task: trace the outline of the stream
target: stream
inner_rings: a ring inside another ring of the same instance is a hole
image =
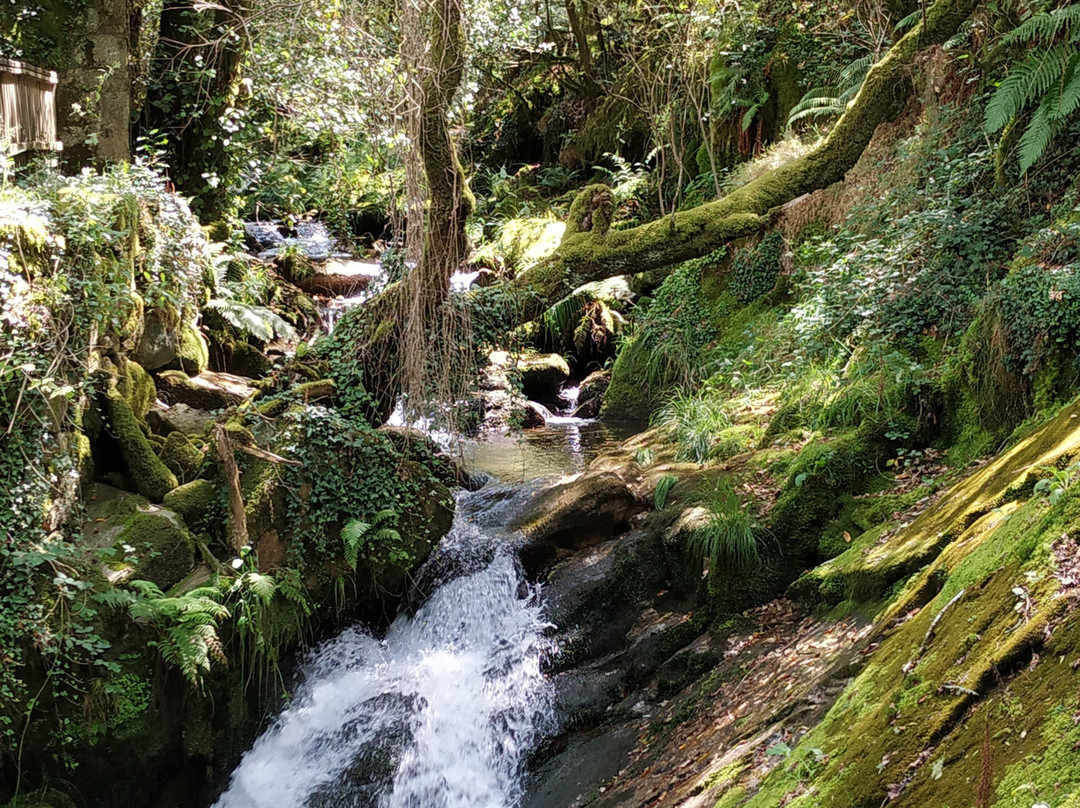
[[[422,601],[413,614],[403,609],[381,640],[355,625],[312,651],[305,661],[291,702],[244,756],[215,808],[511,808],[522,799],[522,765],[527,754],[555,731],[554,688],[542,672],[546,656],[553,650],[539,587],[527,582],[518,559],[518,537],[503,529],[536,485],[504,482],[576,470],[623,430],[578,420],[521,435],[472,440],[462,447],[471,467],[496,478],[477,493],[459,492],[454,525],[417,575],[417,591],[409,602]]]

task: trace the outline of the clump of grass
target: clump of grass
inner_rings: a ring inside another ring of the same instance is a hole
[[[668,496],[671,490],[678,481],[677,476],[670,474],[665,474],[658,482],[654,494],[654,503],[656,511],[663,510],[666,504]]]
[[[760,563],[757,519],[729,484],[719,479],[713,488],[706,489],[697,495],[698,501],[708,512],[708,517],[704,525],[694,530],[689,537],[688,549],[709,559],[711,569],[716,569],[722,564],[739,569],[745,569]]]
[[[707,393],[701,395],[676,392],[654,417],[654,425],[676,444],[676,458],[680,460],[693,460],[698,463],[704,463],[712,456],[715,436],[732,424],[724,410],[722,400],[718,395]]]

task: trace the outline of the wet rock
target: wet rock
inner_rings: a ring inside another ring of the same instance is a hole
[[[327,746],[345,743],[347,739],[356,744],[356,751],[347,768],[331,783],[318,789],[305,803],[306,808],[334,808],[345,805],[355,808],[377,808],[380,804],[380,796],[386,792],[392,782],[402,755],[412,738],[410,718],[416,707],[417,697],[394,693],[387,693],[364,703],[373,707],[360,710],[361,716],[343,724],[334,738],[326,739]]]
[[[527,785],[521,808],[578,808],[591,802],[599,789],[614,778],[626,764],[627,757],[637,744],[639,731],[634,724],[624,724],[614,728],[607,728],[590,734],[575,736],[557,753],[540,766]]]
[[[578,405],[572,414],[576,417],[585,418],[594,418],[599,415],[604,395],[610,383],[611,375],[609,370],[595,371],[585,378],[579,387]]]
[[[661,537],[650,529],[636,529],[624,535],[570,555],[551,569],[546,578],[544,590],[549,619],[559,627],[557,636],[559,651],[553,662],[554,669],[559,670],[626,649],[630,641],[628,636],[640,617],[649,607],[655,593],[668,588],[668,569]]]
[[[622,478],[610,473],[585,473],[541,491],[526,503],[523,510],[511,523],[512,528],[524,534],[527,542],[520,553],[528,574],[536,575],[568,550],[580,549],[610,538],[626,528],[629,518],[643,509]]]
[[[520,407],[515,409],[516,420],[522,429],[526,429],[537,428],[545,426],[551,414],[547,408],[537,402],[531,401],[525,401]]]
[[[246,241],[250,249],[259,252],[280,246],[285,242],[285,237],[281,230],[280,222],[274,221],[266,222],[249,222],[244,225]]]
[[[546,354],[533,356],[519,360],[517,367],[521,380],[523,392],[527,398],[543,401],[556,401],[560,387],[569,378],[570,372],[566,359],[557,354]]]
[[[196,409],[209,410],[221,409],[238,404],[253,395],[254,391],[249,379],[225,373],[208,371],[191,378],[181,371],[165,371],[158,375],[159,396],[166,402],[172,404],[184,404]]]

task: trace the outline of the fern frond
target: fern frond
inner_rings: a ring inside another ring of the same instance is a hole
[[[1080,51],[1073,56],[1068,70],[1063,82],[1063,86],[1054,106],[1049,112],[1050,117],[1056,121],[1062,122],[1080,108]]]
[[[1049,115],[1046,106],[1040,106],[1037,110],[1025,131],[1018,144],[1018,151],[1021,174],[1026,173],[1043,155],[1057,129]]]
[[[917,10],[906,16],[896,23],[894,27],[895,31],[900,31],[906,28],[914,26],[921,19],[922,13],[922,9],[917,9]]]
[[[207,306],[219,312],[232,326],[265,342],[269,342],[275,338],[291,339],[296,336],[295,329],[284,319],[266,307],[246,304],[224,298],[216,298],[208,301]]]
[[[1018,27],[1002,38],[1002,45],[1026,44],[1036,42],[1051,42],[1067,27],[1073,27],[1080,34],[1080,2],[1049,11],[1035,14],[1022,23]]]
[[[1048,49],[1032,51],[1018,64],[1010,70],[997,89],[987,106],[984,117],[984,125],[988,132],[997,132],[1007,124],[1025,107],[1041,98],[1054,84],[1055,80],[1060,80],[1067,57],[1065,45],[1057,45]]]
[[[383,528],[377,532],[375,537],[380,541],[389,542],[397,542],[401,540],[401,535],[396,529],[390,528]]]
[[[265,603],[269,603],[273,600],[277,587],[275,580],[272,576],[252,571],[244,574],[243,578],[244,582],[254,595]]]
[[[351,568],[356,569],[360,549],[368,532],[372,529],[372,525],[363,521],[354,519],[345,524],[341,532],[341,536],[344,546],[344,557],[346,562]]]
[[[392,509],[383,509],[376,514],[373,521],[374,525],[381,525],[397,519],[398,515],[396,511]]]

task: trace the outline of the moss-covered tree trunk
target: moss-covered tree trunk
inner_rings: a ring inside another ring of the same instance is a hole
[[[252,10],[251,0],[227,0],[211,5],[191,0],[184,2],[166,3],[162,12],[159,42],[154,61],[157,75],[148,90],[140,127],[153,141],[161,132],[169,136],[165,147],[171,176],[178,189],[193,197],[193,207],[204,224],[217,221],[230,212],[232,176],[234,172],[226,144],[225,113],[238,103],[242,79],[242,66],[249,47],[243,24]]]
[[[911,74],[917,55],[927,47],[942,43],[954,35],[976,6],[978,0],[937,0],[909,33],[896,43],[869,72],[861,90],[826,138],[812,151],[763,175],[721,199],[631,229],[609,230],[612,208],[610,188],[592,185],[581,192],[570,209],[566,231],[558,249],[550,258],[518,276],[512,283],[522,294],[525,316],[530,319],[583,284],[619,275],[654,270],[707,254],[731,241],[761,231],[769,225],[772,212],[797,197],[840,181],[859,159],[879,125],[894,118],[902,110],[910,94]]]

